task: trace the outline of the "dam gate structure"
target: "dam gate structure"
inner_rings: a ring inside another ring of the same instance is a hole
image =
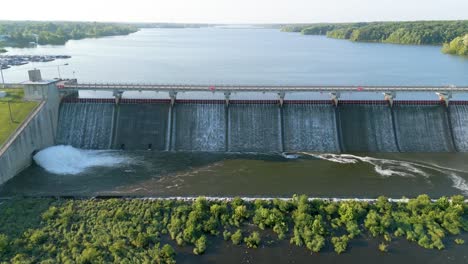
[[[274,86],[188,85],[98,84],[79,83],[75,80],[42,80],[37,70],[32,70],[34,79],[15,85],[24,89],[26,100],[38,101],[38,106],[0,149],[0,183],[7,181],[31,164],[34,152],[55,145],[68,145],[83,149],[109,149],[171,151],[249,152],[265,153],[292,152],[354,153],[363,152],[468,152],[468,87],[402,86]],[[108,92],[107,98],[81,98],[78,93],[90,91]],[[404,97],[412,93],[425,93],[431,96],[421,99]],[[139,92],[152,93],[151,99],[138,98]],[[130,98],[125,94],[137,92],[137,97]]]
[[[325,86],[249,86],[171,85],[84,84],[60,82],[56,86],[64,97],[60,107],[56,144],[63,144],[86,149],[116,149],[170,151],[266,152],[464,152],[468,150],[468,101],[457,95],[468,93],[468,87],[371,87],[345,86],[341,87]],[[397,93],[424,92],[439,96],[437,100],[397,100]],[[158,92],[163,97],[156,99],[133,99],[122,96],[127,91]],[[114,98],[79,98],[76,91],[106,91],[113,94]],[[360,100],[344,98],[343,94],[361,94],[367,92],[380,94],[381,100]],[[192,92],[217,94],[217,99],[197,99],[177,98],[183,94]],[[320,99],[299,100],[290,95],[296,93],[319,94]],[[248,94],[249,92],[264,93],[259,99],[240,98],[238,94]]]

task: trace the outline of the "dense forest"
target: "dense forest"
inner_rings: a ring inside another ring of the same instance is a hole
[[[466,55],[466,50],[463,46],[463,43],[466,47],[467,42],[462,38],[468,33],[468,20],[462,21],[427,21],[405,22],[380,22],[358,23],[315,24],[303,25],[287,25],[281,28],[285,32],[301,32],[306,35],[325,35],[332,38],[344,39],[348,39],[352,41],[375,42],[402,44],[431,45],[438,45],[447,44],[449,48],[443,48],[448,53],[462,55]],[[453,41],[455,43],[448,44]]]
[[[447,245],[452,247],[466,243],[460,235],[468,230],[468,205],[462,196],[454,196],[450,199],[443,197],[433,202],[426,194],[405,202],[391,202],[381,196],[376,202],[348,201],[335,202],[319,200],[310,200],[305,196],[295,196],[290,200],[264,200],[246,201],[238,198],[228,201],[210,201],[202,197],[193,201],[129,199],[86,200],[42,199],[29,198],[4,200],[0,204],[0,262],[7,263],[175,263],[178,250],[190,248],[196,256],[210,250],[210,244],[222,242],[251,248],[274,246],[278,241],[286,239],[293,245],[306,248],[315,253],[326,250],[334,250],[338,255],[354,245],[349,242],[356,238],[373,238],[381,242],[377,249],[385,253],[389,248],[398,247],[400,239],[405,239],[425,248],[442,250]]]
[[[130,24],[139,28],[199,28],[206,27],[215,26],[215,24],[203,24],[197,23],[199,24],[193,23],[132,23],[134,24]]]
[[[4,46],[26,46],[32,42],[36,42],[36,37],[39,44],[43,45],[47,44],[56,45],[63,45],[69,40],[74,39],[93,38],[97,37],[121,35],[125,35],[138,31],[137,27],[128,24],[106,23],[84,22],[44,22],[22,21],[20,22],[0,21],[0,35],[2,35],[3,43]]]

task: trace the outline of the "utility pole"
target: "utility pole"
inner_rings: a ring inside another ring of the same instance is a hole
[[[11,108],[10,101],[8,101],[9,114],[11,122],[14,123],[15,122],[13,118]]]

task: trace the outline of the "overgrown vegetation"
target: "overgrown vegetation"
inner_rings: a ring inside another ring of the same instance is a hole
[[[23,89],[0,89],[0,91],[4,91],[8,94],[5,98],[0,98],[0,147],[8,138],[17,128],[38,104],[37,102],[23,101]],[[10,109],[11,111],[11,117],[10,114]]]
[[[138,29],[134,26],[125,24],[111,23],[81,22],[50,22],[28,21],[5,21],[0,23],[0,35],[5,35],[5,46],[24,46],[29,45],[30,42],[36,42],[36,36],[39,45],[40,44],[64,45],[68,40],[74,39],[93,38],[107,36],[126,35],[137,31]]]
[[[326,35],[331,38],[348,39],[352,41],[393,43],[397,44],[436,45],[440,45],[445,44],[444,48],[444,52],[460,55],[466,55],[468,48],[466,48],[467,43],[465,34],[468,34],[468,20],[462,21],[426,21],[404,22],[380,22],[358,23],[315,24],[305,25],[294,25],[284,26],[281,30],[292,32],[301,32],[307,35]]]
[[[386,252],[394,239],[404,238],[426,248],[443,249],[449,240],[462,245],[464,240],[456,236],[468,230],[468,207],[462,196],[454,196],[450,200],[444,197],[432,202],[426,194],[405,203],[392,203],[382,196],[374,203],[353,201],[333,202],[317,200],[310,201],[304,196],[295,196],[289,201],[280,200],[247,202],[238,198],[231,201],[208,201],[201,197],[192,202],[169,200],[148,200],[130,199],[86,200],[24,199],[3,201],[0,205],[0,261],[15,263],[174,263],[176,252],[180,246],[193,247],[193,254],[202,254],[210,248],[210,239],[222,236],[228,243],[253,248],[261,246],[263,242],[262,238],[273,232],[281,239],[288,239],[294,245],[306,247],[313,252],[320,252],[327,245],[331,245],[337,253],[346,252],[353,238],[370,236],[383,241],[376,250]]]

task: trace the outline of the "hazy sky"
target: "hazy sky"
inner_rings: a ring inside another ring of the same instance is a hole
[[[0,20],[58,20],[101,21],[154,22],[189,22],[212,23],[286,23],[319,22],[373,21],[394,20],[429,20],[468,19],[468,0],[281,0],[139,0],[2,0],[0,6]]]

